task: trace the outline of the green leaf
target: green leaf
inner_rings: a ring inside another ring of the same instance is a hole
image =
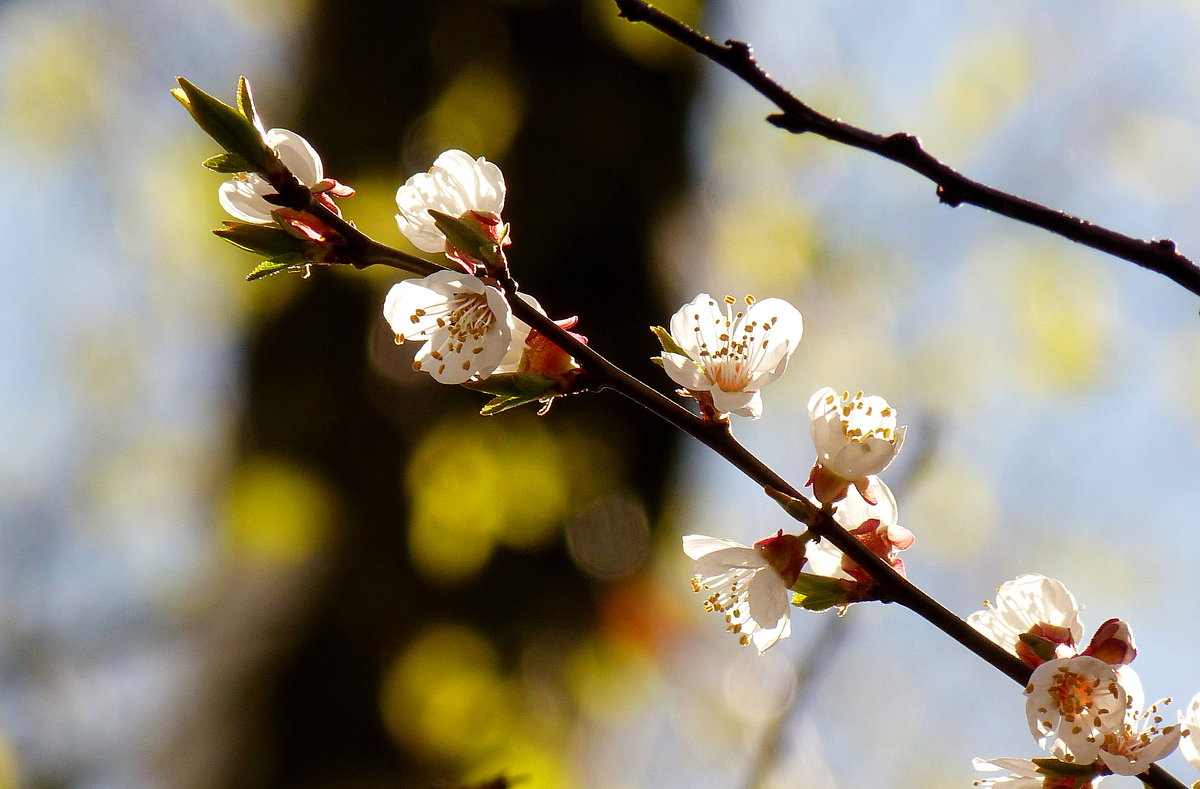
[[[663,349],[664,352],[676,354],[690,358],[689,354],[679,345],[665,328],[657,326],[653,326],[649,329],[654,333]]]
[[[435,223],[453,246],[474,260],[492,264],[497,263],[500,248],[494,241],[482,234],[480,229],[442,212],[429,209],[429,214],[433,216]]]
[[[534,373],[501,373],[492,375],[480,381],[473,381],[462,384],[467,388],[495,395],[493,399],[486,404],[480,413],[485,416],[494,414],[529,403],[538,402],[558,394],[557,382],[549,377]]]
[[[823,611],[835,606],[850,604],[849,586],[847,581],[808,573],[801,573],[790,589],[795,593],[791,604],[813,611]]]
[[[246,281],[253,281],[265,278],[284,271],[301,269],[310,263],[303,255],[286,254],[262,262],[246,276]]]
[[[204,92],[182,77],[176,77],[180,87],[172,90],[172,94],[185,108],[200,127],[229,153],[239,155],[249,163],[253,172],[265,173],[274,168],[277,161],[274,153],[266,144],[259,130],[238,110]]]
[[[303,255],[308,248],[306,242],[294,236],[281,228],[269,225],[258,225],[225,221],[225,227],[211,231],[217,236],[243,249],[272,258],[291,253]]]
[[[241,114],[260,130],[262,125],[254,105],[250,85],[245,75],[239,77],[237,96],[237,107]]]
[[[216,172],[228,174],[249,172],[253,170],[253,166],[245,159],[239,155],[226,152],[209,158],[203,162],[203,166]]]
[[[498,395],[490,401],[481,409],[480,414],[486,416],[491,416],[516,407],[530,403],[539,402],[544,398],[540,396],[528,395],[509,396],[503,395]]]

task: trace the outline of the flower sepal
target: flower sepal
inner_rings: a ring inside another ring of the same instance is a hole
[[[1070,763],[1051,758],[1036,758],[1030,760],[1037,768],[1037,772],[1043,775],[1069,778],[1090,780],[1097,775],[1097,767],[1093,764]]]
[[[802,572],[789,589],[794,593],[791,601],[792,605],[814,612],[822,612],[834,607],[843,610],[851,604],[863,600],[861,586],[855,581]]]
[[[498,219],[494,222],[487,216],[470,211],[462,215],[475,221],[466,221],[434,209],[428,209],[428,213],[434,218],[435,225],[447,238],[447,255],[467,265],[478,264],[491,271],[505,268],[501,248],[507,241],[507,226],[500,224]]]
[[[249,166],[235,172],[255,172],[266,175],[279,173],[281,165],[275,153],[264,141],[262,128],[254,109],[248,82],[244,77],[239,78],[237,108],[230,106],[198,88],[185,78],[177,77],[179,87],[172,90],[172,94],[186,109],[200,128],[229,153],[241,158]]]
[[[279,226],[257,225],[225,221],[224,227],[211,231],[217,236],[247,251],[267,257],[246,275],[246,281],[253,281],[286,271],[300,272],[306,270],[309,265],[330,263],[329,257],[332,250],[328,244],[314,242],[309,236]]]
[[[1030,654],[1037,660],[1032,662],[1026,659],[1027,664],[1036,665],[1056,658],[1059,642],[1048,639],[1030,632],[1017,635],[1019,643],[1016,648],[1019,658],[1024,654]]]
[[[252,224],[230,221],[223,221],[224,227],[213,230],[213,234],[247,251],[272,257],[290,253],[304,253],[306,246],[305,242],[281,227],[276,226]]]

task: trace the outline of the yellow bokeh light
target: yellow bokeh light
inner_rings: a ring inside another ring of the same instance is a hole
[[[964,40],[943,68],[941,79],[934,83],[930,93],[936,105],[937,120],[929,125],[931,130],[940,130],[944,137],[928,140],[938,150],[957,155],[970,148],[996,126],[1001,119],[1016,108],[1028,91],[1034,70],[1033,56],[1027,39],[1011,33],[985,32]]]
[[[661,65],[688,59],[690,54],[686,49],[648,25],[639,23],[633,23],[619,16],[615,5],[609,0],[591,0],[589,9],[594,20],[615,45],[627,54],[646,65]],[[690,26],[695,26],[700,20],[701,0],[656,0],[653,6]]]
[[[1090,261],[1082,261],[1067,254],[1034,253],[1023,256],[1017,261],[1012,283],[1016,329],[1024,344],[1025,353],[1021,367],[1030,387],[1045,389],[1073,389],[1097,384],[1103,377],[1115,314],[1116,296],[1103,268]]]
[[[986,475],[959,456],[955,458],[940,458],[923,472],[903,499],[902,523],[907,523],[917,530],[920,549],[947,562],[952,562],[977,555],[996,535],[999,522],[999,507],[995,492]]]
[[[0,789],[17,789],[21,784],[18,760],[16,752],[7,738],[0,735]]]
[[[23,31],[7,38],[8,42],[20,42],[19,48],[5,53],[4,68],[0,69],[0,93],[5,99],[0,105],[0,127],[28,154],[54,155],[57,151],[95,136],[104,122],[103,75],[110,72],[103,62],[108,54],[122,51],[120,31],[86,11],[64,17],[39,5],[26,4],[5,20],[9,27]]]
[[[657,677],[653,663],[644,651],[628,641],[595,636],[580,643],[569,657],[566,669],[567,688],[578,706],[590,717],[603,721],[617,721],[634,714],[652,700]]]
[[[458,581],[479,571],[498,544],[523,549],[537,548],[553,536],[568,512],[570,497],[570,474],[564,453],[566,441],[552,439],[538,420],[516,417],[506,421],[481,422],[472,416],[469,421],[451,418],[429,432],[414,451],[407,472],[407,486],[411,499],[409,539],[414,564],[429,577],[448,582]]]
[[[249,460],[234,471],[226,497],[221,536],[224,548],[236,558],[275,564],[290,565],[309,559],[327,542],[331,528],[334,506],[332,495],[315,475],[279,459],[260,456]]]
[[[507,150],[519,126],[522,115],[521,95],[505,71],[495,63],[478,63],[465,67],[441,94],[427,114],[423,130],[426,147],[438,151],[458,147],[476,156],[484,155],[496,160]]]
[[[433,760],[447,760],[473,763],[495,752],[505,744],[514,721],[515,692],[510,681],[498,673],[496,652],[490,643],[475,631],[452,625],[439,625],[426,630],[414,640],[386,671],[380,701],[384,722],[394,739],[417,754]]]

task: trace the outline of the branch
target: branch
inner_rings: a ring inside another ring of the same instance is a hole
[[[622,370],[589,346],[581,342],[521,299],[510,296],[509,302],[515,315],[572,355],[597,382],[593,389],[612,389],[645,408],[707,446],[760,486],[784,492],[810,508],[806,521],[810,529],[834,545],[865,569],[878,585],[882,600],[901,604],[1022,686],[1028,684],[1032,669],[1019,658],[992,641],[897,572],[839,525],[828,511],[819,508],[737,441],[726,425],[703,419]],[[1185,785],[1157,765],[1153,765],[1138,779],[1153,789],[1187,789]]]
[[[709,447],[761,487],[780,491],[808,506],[807,524],[816,534],[828,540],[866,570],[879,586],[881,598],[907,607],[1021,685],[1026,684],[1032,671],[1024,662],[987,638],[902,576],[834,521],[830,513],[812,504],[804,495],[738,442],[727,425],[703,419],[617,367],[592,348],[577,340],[547,317],[519,299],[510,300],[514,314],[572,355],[599,384],[596,388],[611,388]]]
[[[792,497],[808,508],[806,523],[813,532],[826,539],[866,570],[878,586],[881,600],[900,603],[1018,683],[1027,684],[1032,670],[1019,658],[1000,647],[905,578],[834,521],[831,513],[812,504],[805,496],[734,439],[728,424],[704,419],[640,381],[579,340],[516,295],[516,286],[510,276],[502,275],[502,285],[508,293],[512,313],[572,355],[590,375],[589,390],[613,389],[709,447],[765,490],[771,487]],[[425,275],[444,267],[381,244],[313,199],[308,189],[288,173],[287,178],[271,180],[279,195],[272,202],[316,215],[341,235],[341,250],[357,269],[379,264]],[[1145,785],[1157,789],[1186,789],[1183,784],[1154,764],[1139,777]]]
[[[1178,252],[1172,239],[1147,241],[1128,236],[1091,222],[970,179],[927,152],[917,137],[901,132],[885,136],[855,126],[816,111],[785,89],[758,65],[749,44],[731,39],[721,45],[642,0],[614,0],[622,16],[630,21],[646,23],[725,68],[778,107],[780,112],[767,117],[769,123],[796,134],[811,132],[832,141],[867,151],[895,162],[927,178],[937,186],[938,200],[954,208],[964,202],[1051,232],[1161,274],[1196,295],[1200,295],[1200,266]]]

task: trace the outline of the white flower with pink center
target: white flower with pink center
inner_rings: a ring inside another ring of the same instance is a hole
[[[218,196],[220,204],[233,218],[249,223],[262,224],[274,222],[271,212],[279,207],[265,200],[266,195],[274,195],[277,191],[264,179],[256,173],[239,173],[233,178],[220,185]],[[324,180],[322,160],[315,149],[300,135],[285,129],[274,128],[264,132],[263,138],[268,147],[275,151],[280,160],[301,183],[310,187],[320,184]]]
[[[1072,763],[1089,764],[1098,758],[1101,744],[1106,734],[1121,731],[1130,702],[1130,695],[1116,668],[1096,658],[1078,656],[1070,658],[1049,660],[1034,669],[1026,689],[1026,714],[1031,732],[1042,747],[1048,748],[1057,759]]]
[[[700,535],[683,536],[683,551],[694,560],[693,590],[706,594],[704,609],[724,615],[727,631],[737,635],[742,645],[754,644],[760,654],[790,634],[790,584],[794,582],[803,559],[801,542],[794,535],[781,535],[758,542],[753,548],[728,540]],[[790,581],[782,573],[790,575]]]
[[[875,503],[869,502],[854,489],[849,489],[845,498],[838,502],[833,519],[877,555],[903,574],[904,566],[898,554],[912,545],[916,539],[912,532],[898,524],[898,507],[894,496],[886,484],[879,477],[871,476],[865,489]],[[814,574],[862,583],[870,583],[871,579],[859,565],[847,557],[826,539],[807,548],[808,567]]]
[[[1178,720],[1168,725],[1163,725],[1165,721],[1160,709],[1170,703],[1170,699],[1164,699],[1143,710],[1140,701],[1134,699],[1132,693],[1122,725],[1113,731],[1105,732],[1100,740],[1100,760],[1114,773],[1120,775],[1136,775],[1145,771],[1153,764],[1173,752],[1180,745],[1182,727]],[[1132,670],[1125,666],[1121,672],[1124,679]]]
[[[384,314],[396,337],[396,342],[425,341],[414,359],[414,369],[428,373],[437,381],[448,384],[461,384],[474,377],[482,378],[491,374],[506,358],[511,346],[516,322],[502,293],[476,277],[444,269],[419,279],[405,280],[392,287],[385,300]]]
[[[675,383],[692,393],[708,393],[717,412],[758,419],[762,409],[760,389],[781,376],[803,333],[803,323],[801,313],[785,300],[774,298],[758,301],[746,296],[744,310],[735,310],[736,300],[727,297],[720,303],[707,294],[701,293],[672,316],[669,336],[683,353],[665,351],[661,358],[664,369]]]
[[[861,391],[852,397],[847,391],[839,394],[829,386],[817,391],[810,399],[808,406],[812,439],[817,453],[817,459],[810,477],[816,497],[825,504],[833,503],[845,496],[847,488],[853,484],[869,502],[872,495],[867,491],[868,478],[881,472],[890,464],[902,446],[906,430],[905,426],[897,426],[897,414],[881,396],[865,396]]]
[[[1083,626],[1079,618],[1080,606],[1072,594],[1060,581],[1035,574],[1026,574],[1007,582],[997,589],[995,601],[967,618],[968,623],[998,645],[1030,662],[1030,638],[1047,641],[1047,651],[1053,651],[1052,657],[1065,658],[1075,655],[1083,633]]]
[[[433,210],[489,228],[498,243],[506,233],[499,220],[505,203],[506,187],[501,169],[483,157],[475,158],[460,150],[451,149],[440,154],[427,172],[412,175],[396,192],[396,201],[399,212],[396,216],[400,231],[420,250],[431,254],[446,251],[447,240],[429,211]]]

